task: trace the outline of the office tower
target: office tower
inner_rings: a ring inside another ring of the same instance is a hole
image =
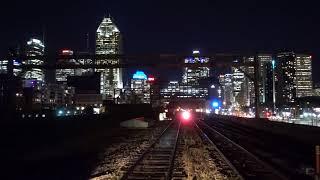
[[[150,84],[146,75],[143,71],[136,71],[136,72],[133,76],[131,82],[131,89],[134,93],[133,94],[135,99],[135,103],[150,103]]]
[[[65,106],[72,106],[74,103],[75,88],[73,87],[67,86],[67,84],[55,84],[48,83],[45,87],[43,91],[43,104],[48,108],[53,109],[58,106],[58,107]]]
[[[269,81],[271,77],[271,80],[272,80],[272,68],[270,68],[271,66],[272,58],[272,54],[259,54],[258,53],[257,58],[259,65],[259,102],[262,104],[264,104],[270,100],[272,101],[272,97],[271,99],[267,99],[270,97],[268,95],[273,93],[269,91],[271,87],[271,91],[272,89],[272,82],[271,85]],[[270,70],[271,72],[271,76],[270,75]]]
[[[149,75],[148,78],[148,82],[150,86],[150,103],[151,103],[153,107],[159,107],[160,105],[160,82],[161,80],[156,78],[152,75]]]
[[[231,107],[234,102],[233,89],[233,84],[232,82],[233,76],[234,75],[230,74],[219,75],[219,82],[221,86],[222,90],[222,99],[223,105],[226,109],[227,108]]]
[[[26,56],[30,57],[29,58],[29,59],[23,61],[22,64],[29,65],[42,65],[45,63],[44,62],[43,58],[36,57],[44,55],[44,50],[45,46],[44,45],[39,39],[32,38],[27,42],[26,51]],[[43,69],[35,68],[31,68],[33,69],[23,71],[22,74],[23,78],[28,79],[33,79],[42,82],[44,82],[44,71]],[[34,56],[36,58],[31,58]]]
[[[174,96],[180,94],[179,82],[177,81],[169,81],[168,86],[164,88],[161,89],[160,93],[162,98],[169,99]]]
[[[312,66],[311,62],[312,58],[310,55],[302,54],[297,54],[295,60],[295,79],[294,79],[296,91],[296,97],[312,96],[313,95],[312,90]]]
[[[56,69],[56,80],[57,82],[66,83],[69,76],[77,76],[81,75],[81,70],[79,69]],[[66,65],[73,65],[80,64],[74,59],[59,59],[57,63],[57,64]],[[72,56],[74,52],[73,51],[68,49],[65,49],[60,52],[60,55],[68,57],[68,56]]]
[[[243,90],[245,102],[245,106],[253,106],[255,101],[255,90],[253,78],[254,78],[254,66],[243,66],[245,67],[241,67],[241,68],[244,73],[244,86]],[[254,61],[254,57],[252,56],[248,56],[250,57],[244,57],[243,60],[244,63],[253,63]]]
[[[233,67],[232,68],[232,76],[233,92],[234,102],[233,106],[238,108],[242,106],[246,106],[246,96],[244,96],[248,93],[246,93],[247,89],[245,86],[245,77],[244,73],[239,70],[239,68]]]
[[[3,60],[5,59],[1,60],[0,61],[0,74],[7,74],[8,70],[8,60]],[[20,69],[14,68],[13,71],[14,76],[21,76],[21,74],[22,70]],[[20,66],[21,64],[22,63],[17,60],[13,60],[14,62],[13,61],[14,66]]]
[[[183,86],[182,84],[177,81],[169,81],[167,87],[162,88],[160,94],[161,92],[161,97],[165,99],[176,98],[176,97],[180,98],[184,98],[191,97],[186,94],[187,90],[187,86]]]
[[[182,85],[180,86],[185,94],[190,97],[203,98],[208,97],[208,87],[209,89],[208,79],[210,76],[210,68],[204,63],[209,63],[209,58],[207,57],[203,57],[201,56],[199,51],[193,51],[193,56],[185,59],[184,63],[189,64],[197,64],[201,66],[193,67],[185,67],[183,70],[183,74]],[[200,65],[203,64],[203,66]]]
[[[272,107],[274,99],[273,100],[274,82],[274,78],[275,62],[274,60],[269,62],[269,61],[265,63],[264,68],[264,76],[262,82],[263,94],[263,99],[262,103],[261,101],[259,102],[264,104],[268,107]]]
[[[277,55],[276,66],[276,96],[277,104],[281,106],[284,105],[288,105],[291,103],[295,102],[296,95],[295,82],[295,61],[296,55],[292,52],[282,52]]]
[[[121,54],[121,35],[119,30],[115,24],[110,17],[105,17],[102,21],[98,28],[96,32],[96,54],[100,55],[104,55]],[[96,69],[97,72],[101,72],[100,92],[104,97],[106,99],[113,99],[113,96],[119,96],[114,93],[117,89],[123,88],[122,77],[122,72],[120,68],[109,69],[108,68],[104,69]],[[95,64],[108,64],[112,65],[120,63],[120,59],[107,59],[97,60]]]

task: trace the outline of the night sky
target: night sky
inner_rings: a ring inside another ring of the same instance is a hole
[[[291,1],[230,1],[222,0],[216,1],[212,0],[208,1],[197,0],[191,1],[172,1],[163,0],[159,1],[147,0],[116,0],[112,1],[102,0],[81,1],[77,0],[57,0],[53,1],[35,0],[21,1],[13,0],[6,2],[1,2],[0,12],[1,32],[0,55],[4,57],[9,47],[24,43],[31,37],[42,37],[43,26],[45,29],[46,46],[49,54],[55,54],[59,49],[68,48],[78,51],[86,50],[86,33],[90,32],[91,42],[91,49],[93,53],[94,45],[95,31],[102,18],[110,13],[115,20],[124,37],[124,53],[188,53],[195,48],[199,48],[204,52],[240,52],[273,51],[284,49],[310,53],[313,55],[313,76],[316,82],[320,81],[320,71],[315,68],[319,66],[320,52],[319,40],[320,24],[319,5],[314,1],[310,2],[306,0],[299,3]]]

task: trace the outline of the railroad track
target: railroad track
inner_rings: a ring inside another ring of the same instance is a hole
[[[284,180],[289,179],[283,175],[275,169],[242,147],[225,136],[216,130],[212,128],[202,121],[198,121],[197,125],[205,134],[215,145],[224,156],[231,163],[231,167],[234,167],[241,176],[242,179],[255,180],[257,179],[262,180]]]
[[[210,126],[226,136],[247,149],[250,149],[250,152],[258,157],[265,162],[272,166],[280,172],[290,179],[295,179],[299,180],[308,179],[312,179],[312,177],[305,174],[306,170],[302,168],[312,167],[312,159],[308,156],[304,156],[307,154],[312,154],[313,147],[308,149],[308,146],[302,142],[297,141],[293,138],[289,138],[281,135],[276,135],[272,133],[261,130],[257,130],[250,128],[243,127],[241,124],[235,124],[230,121],[226,121],[215,119],[206,123]]]
[[[172,122],[150,146],[144,153],[142,153],[140,157],[134,162],[132,164],[127,170],[122,177],[123,180],[132,179],[178,179],[184,177],[181,173],[175,171],[175,159],[177,148],[180,130],[180,123],[176,122]]]

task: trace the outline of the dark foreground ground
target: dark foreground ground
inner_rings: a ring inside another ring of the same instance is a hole
[[[0,179],[88,179],[90,175],[99,162],[99,156],[109,146],[131,136],[141,130],[130,130],[119,127],[119,123],[124,120],[137,117],[145,116],[145,114],[138,113],[116,113],[118,114],[103,116],[77,117],[69,119],[45,120],[1,121],[0,132],[0,140],[1,144],[0,148],[1,170]],[[231,133],[242,134],[241,139],[234,139],[239,142],[249,142],[248,149],[262,147],[264,151],[269,151],[273,149],[278,149],[276,152],[283,152],[283,154],[291,154],[290,152],[297,152],[302,146],[307,148],[306,152],[303,147],[300,155],[309,161],[313,161],[314,157],[314,146],[320,143],[320,128],[273,122],[257,121],[240,118],[227,118],[234,123],[228,125],[229,129],[232,125],[234,127],[227,132]],[[290,143],[282,149],[279,145],[282,141],[279,137],[286,139],[294,140],[295,143]],[[245,135],[253,132],[256,134],[256,144],[248,140],[248,136]],[[264,136],[268,133],[268,137]],[[258,131],[260,136],[257,136]]]
[[[116,114],[118,115],[98,116],[83,116],[70,119],[42,120],[6,121],[1,122],[0,132],[1,148],[0,152],[1,166],[2,164],[0,179],[88,179],[92,170],[93,170],[98,162],[98,157],[107,146],[129,136],[139,130],[130,130],[118,127],[121,121],[142,116],[138,114]]]

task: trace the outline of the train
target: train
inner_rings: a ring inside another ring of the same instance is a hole
[[[179,99],[172,101],[171,100],[169,104],[167,107],[167,114],[170,119],[175,120],[180,120],[184,122],[187,122],[195,120],[199,120],[204,119],[205,114],[208,109],[209,104],[206,100],[202,99],[193,99],[189,98],[187,99]]]

